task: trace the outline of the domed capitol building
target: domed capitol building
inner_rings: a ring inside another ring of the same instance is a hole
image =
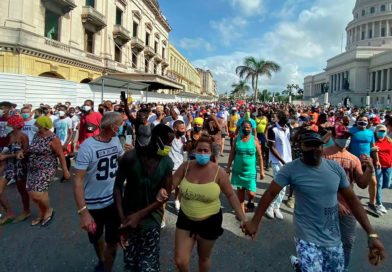
[[[349,22],[346,28],[347,35],[346,48],[345,52],[332,58],[327,61],[327,66],[322,73],[305,77],[304,82],[304,99],[313,104],[324,104],[329,103],[333,105],[346,104],[360,106],[372,106],[382,108],[391,107],[392,89],[392,0],[357,0],[353,12],[353,20]]]

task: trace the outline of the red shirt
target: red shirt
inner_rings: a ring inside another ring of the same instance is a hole
[[[101,114],[97,112],[94,112],[90,114],[85,116],[82,116],[81,118],[79,132],[79,140],[78,138],[79,144],[81,144],[88,138],[99,134],[99,127],[101,122],[102,116]],[[87,123],[92,124],[98,127],[93,133],[88,133],[87,130],[86,125]]]
[[[384,168],[391,168],[392,166],[392,144],[386,139],[388,138],[384,138],[384,140],[380,141],[376,141],[375,145],[379,147],[379,151],[378,154],[380,163],[383,169]]]

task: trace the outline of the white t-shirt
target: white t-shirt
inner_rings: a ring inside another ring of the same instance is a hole
[[[150,123],[154,123],[157,118],[156,114],[153,113],[153,114],[148,117],[148,122]]]
[[[185,137],[182,137],[178,138],[174,138],[173,142],[172,140],[172,145],[171,150],[169,154],[169,156],[172,160],[174,164],[174,166],[173,170],[176,171],[180,166],[183,162],[184,158],[184,146],[186,142],[186,141]]]
[[[76,115],[72,116],[71,121],[72,119],[72,126],[75,132],[77,130],[77,126],[78,126],[80,122],[80,118],[79,116],[75,114]]]
[[[23,133],[27,135],[29,140],[29,144],[31,144],[32,140],[33,140],[34,136],[38,131],[38,129],[35,125],[36,120],[35,119],[31,119],[33,120],[25,121],[25,125],[21,130]]]
[[[118,158],[124,154],[121,144],[118,137],[113,137],[109,143],[97,141],[94,137],[90,137],[81,144],[76,160],[75,169],[87,171],[84,180],[84,185],[85,201],[88,208],[92,210],[98,209],[102,209],[110,205],[114,202],[113,195],[113,191],[118,165]]]
[[[59,117],[52,114],[49,118],[52,120],[53,126],[50,130],[52,132],[54,132],[54,124],[55,120],[59,119]]]
[[[68,117],[67,117],[63,119],[56,119],[54,122],[53,127],[54,127],[56,131],[56,135],[60,140],[62,145],[64,145],[66,142],[69,136],[69,129],[73,129],[72,120]]]

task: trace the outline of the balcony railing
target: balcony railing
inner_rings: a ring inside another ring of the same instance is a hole
[[[117,24],[113,26],[113,37],[116,41],[122,45],[126,43],[131,39],[130,34],[130,32],[125,28],[121,25]]]
[[[72,10],[76,7],[74,0],[42,0],[42,2],[45,8],[61,16],[71,11]]]
[[[158,63],[162,62],[162,58],[160,54],[158,52],[155,56],[155,59],[154,59],[156,63]]]
[[[81,14],[83,24],[84,24],[87,29],[93,32],[97,32],[99,31],[106,26],[106,19],[104,15],[99,12],[94,8],[90,6],[83,6],[82,11],[82,16]]]
[[[58,41],[53,40],[46,38],[45,39],[45,44],[51,46],[65,51],[70,52],[70,46],[69,46]]]
[[[153,48],[150,46],[145,46],[144,52],[145,56],[150,57],[151,57],[151,58],[155,56],[155,52]]]
[[[142,51],[143,50],[145,46],[144,47],[144,42],[140,39],[137,37],[133,37],[132,36],[131,41],[132,50],[134,50],[138,52]]]

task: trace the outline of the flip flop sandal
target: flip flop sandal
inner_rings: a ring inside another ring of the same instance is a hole
[[[31,224],[32,227],[39,225],[40,225],[43,220],[43,218],[35,218],[37,219],[32,220],[37,222],[33,223],[33,221]]]
[[[6,218],[5,220],[0,223],[1,226],[9,224],[13,222],[14,220],[14,218]]]
[[[27,214],[23,217],[17,216],[19,217],[15,218],[14,223],[17,223],[22,222],[29,218],[31,215],[31,213]]]
[[[55,212],[53,209],[52,214],[52,215],[48,217],[43,219],[43,224],[42,222],[41,227],[46,227],[50,225],[53,220]]]

